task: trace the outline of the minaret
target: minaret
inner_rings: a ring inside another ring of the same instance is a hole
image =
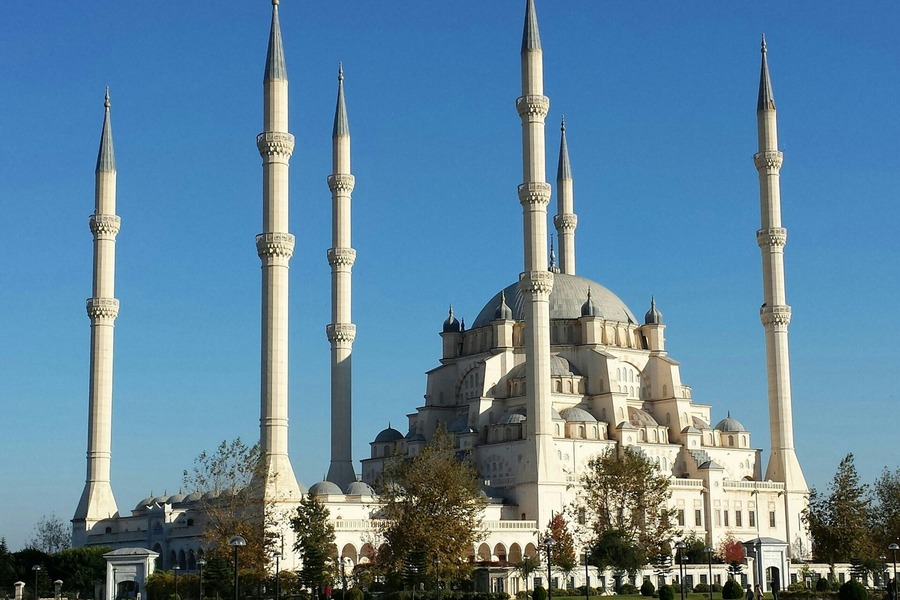
[[[351,247],[351,194],[355,184],[355,179],[350,170],[350,133],[344,97],[343,82],[343,70],[340,66],[338,76],[338,92],[332,137],[333,145],[333,173],[326,180],[333,196],[332,231],[333,247],[328,250],[327,257],[332,270],[332,322],[325,328],[331,347],[331,460],[327,478],[344,490],[357,479],[352,463],[351,430],[352,393],[351,376],[352,345],[355,338],[356,328],[351,321],[351,273],[357,252]]]
[[[788,339],[788,327],[791,317],[791,308],[786,303],[783,253],[788,231],[781,224],[780,173],[784,153],[778,150],[776,111],[767,62],[765,37],[761,47],[761,70],[757,111],[759,152],[754,155],[754,161],[759,174],[761,221],[761,227],[757,232],[757,239],[762,255],[764,302],[760,310],[761,320],[765,329],[769,407],[771,434],[771,454],[765,478],[785,483],[787,491],[806,491],[807,486],[794,450]]]
[[[263,173],[263,232],[256,237],[257,251],[262,263],[261,400],[260,445],[265,456],[267,476],[264,492],[266,497],[273,500],[299,499],[300,490],[288,456],[288,310],[289,264],[295,242],[294,236],[288,232],[289,192],[289,161],[294,145],[294,136],[288,132],[288,83],[278,15],[278,0],[274,0],[264,79],[264,131],[257,136],[257,146],[262,157]]]
[[[554,456],[552,427],[551,396],[549,300],[555,276],[547,268],[547,209],[551,193],[550,185],[546,182],[545,121],[550,102],[543,94],[543,75],[542,52],[536,14],[533,0],[527,0],[521,55],[522,81],[522,96],[515,102],[522,122],[523,182],[517,190],[523,210],[524,234],[524,271],[520,276],[520,287],[523,295],[525,312],[524,340],[526,361],[527,414],[533,453],[523,466],[520,481],[526,488],[519,502],[528,519],[547,521],[552,510],[560,510],[554,499],[541,493],[537,487],[559,477],[552,461]]]
[[[115,262],[115,240],[120,227],[120,217],[116,215],[116,169],[111,128],[109,91],[107,87],[104,105],[105,109],[101,138],[95,172],[95,211],[89,218],[89,226],[94,238],[92,297],[86,300],[86,309],[91,322],[91,341],[87,465],[86,483],[73,519],[73,545],[82,547],[87,541],[87,536],[93,525],[100,520],[116,516],[118,512],[110,481],[114,323],[118,313],[119,302],[114,296]]]
[[[561,123],[561,134],[557,178],[557,213],[554,218],[554,224],[557,231],[559,243],[559,269],[562,274],[575,275],[575,230],[577,226],[577,216],[574,212],[573,187],[573,181],[567,146],[565,121],[563,116]]]

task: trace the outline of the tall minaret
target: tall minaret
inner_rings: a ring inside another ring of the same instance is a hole
[[[333,247],[328,250],[327,257],[332,270],[332,322],[325,328],[331,347],[331,461],[327,479],[345,490],[356,478],[352,462],[351,431],[351,415],[352,405],[351,374],[352,346],[357,329],[351,321],[351,273],[357,252],[351,247],[351,194],[355,184],[355,179],[350,170],[350,134],[343,89],[343,70],[340,66],[338,76],[338,94],[332,135],[333,145],[333,173],[327,179],[332,195],[333,210],[332,219]]]
[[[86,483],[73,519],[73,545],[80,546],[86,544],[88,534],[94,524],[103,519],[116,516],[118,512],[110,481],[112,399],[114,324],[120,303],[114,296],[115,262],[115,240],[120,227],[120,217],[116,215],[116,169],[111,128],[109,90],[107,89],[104,103],[105,109],[101,138],[95,172],[95,211],[89,218],[89,225],[94,238],[92,297],[85,303],[91,323],[91,342],[87,466]]]
[[[783,250],[786,243],[787,233],[781,222],[780,173],[784,153],[778,150],[776,111],[767,62],[765,37],[761,46],[761,70],[757,111],[759,151],[753,156],[759,175],[761,219],[761,227],[757,233],[757,239],[762,255],[764,302],[760,311],[762,323],[765,329],[769,407],[771,434],[771,455],[766,474],[766,479],[785,483],[788,491],[805,491],[807,486],[794,450],[788,339],[788,327],[791,317],[791,308],[786,304]]]
[[[288,83],[278,15],[278,0],[272,0],[273,8],[264,79],[264,131],[257,136],[257,144],[263,163],[263,232],[256,237],[257,250],[262,263],[261,404],[260,443],[266,459],[267,477],[265,485],[265,496],[274,500],[299,499],[300,490],[288,456],[288,313],[289,263],[295,243],[295,237],[288,232],[289,192],[289,161],[294,145],[294,136],[288,132]]]
[[[575,275],[575,230],[577,226],[577,216],[574,212],[573,187],[573,181],[567,146],[565,121],[563,117],[561,124],[561,134],[557,178],[557,213],[554,218],[554,224],[557,231],[559,242],[559,268],[561,273]]]
[[[551,399],[549,298],[555,277],[547,268],[547,209],[552,189],[546,181],[545,132],[545,118],[549,109],[549,99],[543,95],[543,75],[542,52],[536,14],[533,0],[527,0],[521,55],[522,81],[522,96],[515,102],[522,122],[523,182],[517,190],[523,210],[524,234],[524,271],[520,276],[520,288],[524,298],[527,411],[533,454],[528,457],[519,481],[525,485],[523,498],[518,499],[528,519],[549,520],[551,510],[559,510],[557,499],[535,488],[557,478],[552,461],[555,454],[553,447]]]

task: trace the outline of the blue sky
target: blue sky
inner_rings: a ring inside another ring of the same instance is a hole
[[[786,259],[797,452],[811,485],[825,486],[844,454],[853,451],[865,482],[897,464],[894,375],[900,350],[895,301],[898,296],[900,155],[898,8],[891,2],[627,3],[537,0],[548,94],[548,173],[555,174],[559,117],[565,113],[574,176],[579,274],[604,283],[641,316],[654,293],[667,325],[668,348],[698,402],[712,404],[714,422],[730,413],[745,424],[768,461],[764,339],[757,312],[761,299],[757,174],[753,165],[760,34],[766,33],[785,162],[782,172],[783,219],[789,231]],[[0,196],[7,223],[0,245],[0,395],[2,435],[0,534],[19,549],[44,513],[70,519],[83,486],[86,442],[89,324],[83,307],[91,286],[91,235],[88,228],[104,88],[110,85],[118,181],[117,298],[112,479],[120,510],[127,511],[149,493],[176,492],[195,456],[226,438],[258,438],[260,274],[253,238],[261,226],[261,169],[254,136],[261,130],[261,84],[270,14],[269,2],[52,2],[6,4],[0,11]],[[354,457],[368,456],[368,442],[389,422],[405,431],[405,415],[421,404],[426,370],[438,365],[440,327],[449,303],[468,321],[522,269],[520,184],[519,55],[524,0],[387,3],[282,1],[281,19],[291,91],[291,131],[298,139],[291,165],[291,228],[298,240],[291,268],[291,452],[298,478],[308,485],[323,477],[328,465],[329,395],[328,361],[330,200],[327,184],[338,61],[343,61],[357,185],[353,195],[354,297]]]

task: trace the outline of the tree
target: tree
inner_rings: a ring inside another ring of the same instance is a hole
[[[826,495],[811,489],[809,504],[802,517],[809,529],[813,542],[813,554],[816,559],[832,565],[837,562],[848,562],[851,557],[870,558],[874,556],[870,525],[871,519],[867,497],[867,485],[860,484],[852,453],[842,460]]]
[[[380,494],[382,525],[379,532],[387,542],[377,556],[378,562],[394,573],[400,572],[410,556],[420,553],[431,558],[424,568],[429,570],[432,579],[447,582],[454,579],[465,579],[469,571],[468,559],[471,549],[481,534],[483,501],[479,497],[479,480],[476,472],[467,456],[457,456],[452,437],[439,427],[430,442],[417,454],[411,457],[395,457],[386,463],[382,477]]]
[[[719,543],[717,554],[725,563],[729,565],[728,571],[733,577],[741,573],[743,562],[746,556],[746,551],[743,544],[735,539],[730,533]]]
[[[870,502],[873,537],[875,538],[875,546],[882,549],[887,548],[889,544],[900,538],[900,469],[889,471],[886,467],[871,487]]]
[[[618,529],[609,529],[600,533],[593,543],[591,549],[590,562],[601,571],[611,568],[618,573],[627,572],[634,575],[646,562],[646,555],[638,546],[634,545],[626,532]]]
[[[657,471],[655,464],[639,449],[627,447],[618,455],[613,448],[590,459],[581,479],[582,489],[580,502],[590,522],[596,544],[605,532],[618,531],[624,540],[636,546],[642,556],[652,556],[661,543],[672,539],[674,528],[675,509],[669,507],[669,479]]]
[[[190,472],[185,470],[183,476],[184,487],[190,492],[200,494],[200,511],[205,517],[204,541],[209,553],[227,558],[231,549],[227,543],[230,538],[238,534],[246,539],[248,545],[240,550],[241,568],[259,574],[263,574],[270,559],[269,548],[274,542],[274,517],[270,505],[263,500],[261,485],[266,476],[264,459],[258,444],[249,447],[238,438],[232,441],[222,441],[213,453],[203,452],[195,459],[193,468]]]
[[[299,573],[300,582],[314,589],[320,589],[331,582],[335,566],[333,557],[337,554],[334,525],[330,520],[330,513],[326,506],[310,493],[300,501],[295,514],[289,522],[297,537],[293,548],[301,557],[302,567]]]
[[[575,550],[573,537],[568,528],[568,523],[562,514],[556,514],[551,520],[549,524],[547,533],[555,542],[551,550],[551,564],[559,568],[567,582],[578,566],[578,561]],[[564,583],[564,587],[568,584]]]
[[[54,554],[60,551],[67,549],[71,546],[71,532],[69,527],[58,517],[54,513],[49,516],[44,515],[35,527],[32,536],[27,543],[29,547],[37,549],[49,554]]]
[[[525,582],[525,590],[528,591],[529,580],[530,576],[537,571],[540,566],[540,560],[535,556],[525,555],[522,561],[515,565],[515,571],[521,575]]]
[[[82,547],[80,548],[69,548],[57,553],[53,558],[55,576],[63,580],[66,590],[74,593],[75,597],[93,597],[95,585],[104,581],[106,570],[106,561],[102,556],[112,548],[102,547]]]

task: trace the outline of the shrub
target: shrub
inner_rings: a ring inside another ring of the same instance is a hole
[[[697,593],[707,593],[711,590],[710,589],[709,585],[705,583],[699,583],[694,586],[693,591]]]
[[[346,591],[346,600],[364,600],[364,594],[361,588],[357,587],[353,587]]]
[[[547,600],[547,593],[546,589],[541,586],[536,586],[532,593],[532,600]]]
[[[659,588],[658,594],[659,600],[674,600],[675,596],[675,592],[674,588],[670,585],[664,585]]]
[[[722,598],[725,600],[734,600],[744,598],[744,591],[739,583],[733,579],[729,579],[724,585],[722,591]]]
[[[867,592],[864,586],[859,581],[852,579],[840,586],[838,595],[841,600],[867,600]]]
[[[816,582],[815,589],[820,592],[823,591],[827,591],[831,588],[829,582],[825,577],[820,577]]]
[[[655,591],[655,587],[650,579],[646,579],[642,584],[640,590],[640,594],[645,597],[652,597]]]
[[[628,595],[635,595],[639,592],[638,588],[634,585],[630,583],[623,583],[620,588],[619,594]]]

